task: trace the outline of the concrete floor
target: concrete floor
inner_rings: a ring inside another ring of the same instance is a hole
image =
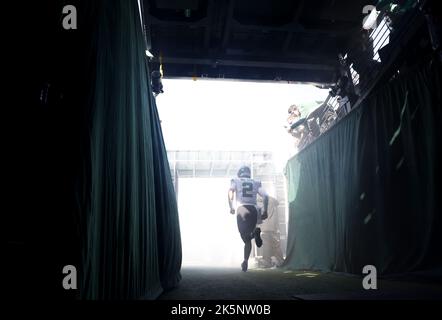
[[[363,290],[362,285],[362,277],[331,273],[291,271],[279,269],[251,269],[247,272],[243,272],[238,268],[218,268],[184,267],[182,271],[182,281],[178,287],[160,296],[159,300],[235,300],[239,299],[250,300],[329,300],[344,299],[348,300],[379,299],[442,299],[442,286],[438,284],[385,280],[378,280],[378,290]]]

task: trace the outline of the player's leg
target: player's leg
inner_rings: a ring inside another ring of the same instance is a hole
[[[263,243],[261,236],[261,230],[258,226],[253,233],[253,237],[255,240],[255,244],[256,242],[257,247],[261,247]]]
[[[237,220],[238,230],[242,239],[244,243],[244,259],[241,265],[241,267],[243,271],[247,271],[248,265],[247,261],[251,251],[251,237],[250,233],[246,232],[248,231],[246,219],[247,219],[248,211],[246,207],[240,206],[237,210]]]
[[[252,238],[254,238],[256,243],[257,247],[261,247],[263,242],[261,236],[260,237],[261,231],[262,230],[258,227],[256,227],[257,221],[258,212],[255,206],[248,206],[249,212],[250,210],[251,217],[256,216],[256,219],[251,221],[251,224],[253,224]]]
[[[257,221],[257,212],[255,207],[246,205],[238,208],[238,217],[237,215],[238,222],[238,226],[242,239],[244,243],[244,260],[241,265],[242,271],[247,271],[248,267],[248,260],[250,256],[251,250],[251,241],[254,237],[254,234]]]
[[[244,242],[244,259],[241,265],[241,268],[243,272],[247,271],[248,267],[248,261],[251,251],[251,246],[252,248],[251,242],[251,238],[250,234],[242,234],[241,237]]]

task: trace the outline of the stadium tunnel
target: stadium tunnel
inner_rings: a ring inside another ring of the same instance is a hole
[[[7,216],[7,274],[13,297],[72,299],[344,299],[441,298],[442,255],[441,182],[441,84],[440,15],[434,1],[288,1],[140,0],[86,1],[74,0],[33,2],[27,10],[32,15],[12,26],[18,32],[11,45],[24,53],[11,82],[16,84],[11,92],[9,131],[14,140],[6,156],[11,162]],[[182,267],[182,247],[176,187],[177,170],[171,170],[172,150],[166,150],[155,97],[162,92],[159,81],[163,78],[199,78],[278,82],[308,83],[331,91],[319,110],[333,112],[332,124],[318,116],[318,130],[309,132],[299,153],[287,159],[284,176],[286,187],[281,197],[287,206],[283,263],[276,268],[252,268],[247,272],[226,268]],[[369,3],[377,14],[372,23],[386,24],[388,32],[369,34],[378,45],[376,51],[358,48],[363,20],[370,12],[363,9]],[[376,266],[380,291],[365,290],[362,285],[365,266]],[[65,290],[62,284],[65,265],[77,267],[77,290]],[[76,15],[75,29],[64,28],[65,18],[74,7]]]

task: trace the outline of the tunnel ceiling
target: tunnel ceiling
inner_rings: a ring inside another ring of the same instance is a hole
[[[328,84],[334,81],[334,76],[338,63],[337,54],[343,50],[359,31],[364,15],[361,8],[374,1],[360,0],[308,0],[303,1],[277,0],[144,0],[142,4],[148,46],[154,56],[152,60],[153,68],[157,68],[161,60],[165,77],[193,77],[228,78],[248,80],[282,80]]]

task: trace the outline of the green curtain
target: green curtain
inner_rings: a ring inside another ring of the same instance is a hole
[[[178,213],[176,197],[164,142],[158,113],[155,100],[151,94],[151,102],[152,106],[150,109],[152,122],[151,126],[152,138],[157,143],[153,144],[153,156],[155,192],[156,217],[157,221],[157,239],[158,245],[160,278],[162,286],[165,290],[175,287],[181,279],[180,271],[182,258],[181,238],[180,234]]]
[[[91,172],[85,188],[91,192],[80,191],[88,196],[82,200],[87,202],[80,213],[83,235],[82,274],[81,297],[88,299],[122,299],[155,298],[165,289],[176,285],[180,279],[181,247],[177,206],[155,101],[152,95],[137,1],[116,0],[94,2],[87,11],[96,13],[93,18],[96,23],[91,31],[92,87],[90,94],[90,161],[85,172]]]
[[[441,126],[441,67],[435,62],[424,64],[386,84],[365,101],[364,105],[354,111],[312,144],[288,161],[286,168],[289,195],[289,225],[286,268],[347,272],[361,274],[364,265],[375,265],[380,274],[390,274],[437,268],[442,267],[442,246],[441,199],[438,192],[441,188]]]

